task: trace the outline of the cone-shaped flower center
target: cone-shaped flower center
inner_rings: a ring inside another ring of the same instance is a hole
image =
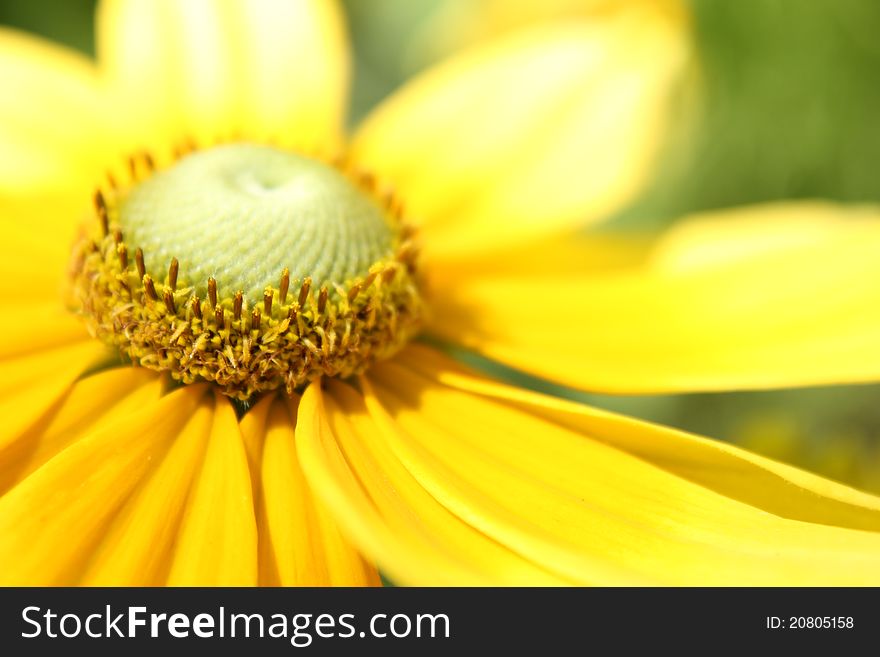
[[[157,173],[151,156],[131,160],[132,181],[96,192],[96,222],[91,234],[76,245],[73,275],[77,304],[95,334],[117,347],[141,365],[168,372],[185,383],[206,379],[218,383],[227,394],[244,400],[259,391],[285,386],[289,391],[319,376],[350,376],[398,350],[417,330],[422,313],[411,232],[400,217],[400,205],[391,195],[375,196],[373,178],[294,153],[250,144],[231,144],[193,153]],[[144,168],[151,173],[145,180],[140,174]]]
[[[372,264],[391,255],[393,231],[383,209],[337,169],[322,162],[268,147],[248,144],[231,144],[191,154],[166,171],[162,171],[132,189],[119,203],[118,222],[127,242],[150,254],[147,271],[156,265],[163,273],[173,258],[177,258],[181,272],[186,272],[197,294],[205,295],[209,277],[216,279],[220,297],[230,296],[241,290],[248,301],[261,301],[265,286],[276,281],[286,266],[294,280],[310,276],[316,289],[325,284],[343,284],[357,276],[366,276]]]

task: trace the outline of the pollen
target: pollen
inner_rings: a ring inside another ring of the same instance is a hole
[[[183,383],[212,381],[231,397],[245,400],[262,391],[285,387],[288,393],[321,376],[349,377],[392,355],[419,331],[424,313],[413,228],[403,218],[402,205],[391,192],[378,190],[374,178],[339,160],[331,161],[254,144],[227,144],[199,150],[187,148],[166,167],[157,167],[157,158],[144,154],[129,159],[129,180],[118,182],[118,174],[94,193],[94,214],[75,247],[71,274],[76,308],[94,335],[119,349],[136,364],[168,373]]]

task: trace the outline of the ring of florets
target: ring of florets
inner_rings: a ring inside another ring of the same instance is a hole
[[[73,302],[93,335],[116,347],[136,364],[168,373],[180,382],[212,381],[229,397],[245,400],[262,391],[285,388],[289,393],[320,376],[351,376],[399,350],[419,330],[424,312],[417,267],[417,250],[411,225],[403,219],[402,205],[392,192],[379,192],[374,178],[337,159],[330,162],[383,208],[395,236],[389,255],[373,263],[366,274],[338,283],[315,285],[309,275],[293,280],[287,267],[278,273],[278,280],[268,283],[260,300],[247,299],[241,291],[227,296],[218,295],[218,282],[210,277],[206,283],[207,294],[200,296],[175,257],[159,271],[142,248],[127,243],[118,219],[118,200],[134,185],[157,170],[154,158],[145,152],[129,159],[128,179],[120,185],[113,176],[94,195],[95,212],[75,246],[71,270]]]

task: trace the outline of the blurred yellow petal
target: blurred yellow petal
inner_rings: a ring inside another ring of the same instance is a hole
[[[279,577],[279,584],[283,586],[375,585],[380,582],[375,568],[368,566],[352,546],[340,536],[339,531],[324,509],[317,505],[303,477],[296,452],[292,419],[284,403],[276,401],[268,417],[262,463],[262,481],[267,513],[267,539],[271,546]]]
[[[411,44],[412,56],[418,63],[425,60],[433,61],[463,48],[541,21],[578,20],[589,21],[599,19],[608,12],[619,11],[622,3],[618,0],[522,0],[442,0],[437,9],[425,21],[416,33]],[[680,0],[625,0],[625,4],[631,6],[642,4],[642,11],[666,12],[681,20],[685,10]]]
[[[484,276],[450,287],[435,303],[433,331],[444,338],[531,373],[578,388],[617,393],[644,393],[759,388],[876,381],[880,375],[880,352],[875,348],[880,327],[880,223],[880,211],[873,208],[852,208],[816,203],[794,203],[735,210],[687,222],[661,241],[645,268],[600,277],[572,271],[569,276],[544,276],[530,269],[517,276]]]
[[[91,206],[91,183],[77,192],[61,194],[47,193],[17,197],[0,197],[0,229],[3,235],[4,256],[0,261],[0,293],[8,305],[17,301],[40,302],[56,301],[63,292],[71,256],[71,248],[81,220]]]
[[[13,360],[31,354],[38,356],[46,350],[84,342],[92,343],[96,347],[100,345],[89,335],[83,320],[66,309],[49,293],[45,299],[29,303],[5,304],[0,310],[0,363]]]
[[[337,143],[341,131],[348,83],[348,52],[340,9],[334,0],[229,0],[221,3],[210,0],[103,0],[98,8],[97,41],[99,62],[131,103],[127,110],[139,119],[141,131],[152,125],[162,140],[192,137],[201,142],[241,134],[250,139],[277,139],[280,143],[308,149]]]
[[[31,305],[37,298],[45,309],[51,306],[60,309],[60,299],[65,281],[62,274],[67,264],[71,242],[66,243],[67,254],[61,255],[56,252],[62,249],[52,248],[62,240],[47,239],[46,247],[24,240],[17,240],[17,235],[13,234],[8,242],[3,241],[11,247],[8,253],[4,253],[4,262],[0,267],[0,292],[6,302],[4,310],[8,309],[10,305],[19,302],[24,302]],[[11,220],[18,220],[20,217],[10,218],[3,216],[0,220],[4,226]],[[16,249],[14,243],[18,241],[21,248]]]
[[[257,531],[247,456],[233,408],[227,399],[215,394],[215,407],[212,427],[203,461],[198,472],[194,477],[193,487],[185,508],[173,551],[171,568],[167,583],[176,586],[253,586],[257,584]]]
[[[569,232],[533,240],[528,243],[493,249],[491,253],[453,254],[433,262],[424,271],[428,296],[441,298],[449,294],[456,295],[455,286],[468,286],[474,278],[506,276],[523,276],[526,271],[542,276],[550,275],[569,276],[575,273],[605,273],[613,270],[631,268],[645,261],[652,246],[652,239],[648,234],[639,232],[621,234],[593,231],[589,232]]]
[[[84,186],[87,192],[94,184],[108,155],[114,150],[111,127],[114,123],[107,98],[101,87],[96,68],[87,58],[71,50],[22,32],[0,27],[0,75],[5,89],[0,96],[0,198],[13,197],[36,192],[43,193],[76,190]]]
[[[68,393],[59,397],[49,410],[17,434],[11,434],[0,442],[0,494],[29,475],[61,451],[85,435],[101,428],[106,424],[133,413],[159,398],[163,382],[155,373],[144,369],[126,368],[116,368],[84,378],[71,385]],[[31,394],[45,387],[37,385],[31,390]]]
[[[359,412],[354,391],[336,383],[325,393],[326,417],[321,421],[321,395],[307,391],[300,416],[308,412],[325,435],[313,441],[300,436],[300,448],[310,452],[320,441],[326,457],[335,451],[335,466],[316,475],[316,490],[330,499],[345,489],[352,510],[339,521],[365,549],[384,548],[375,558],[403,583],[433,583],[447,576],[441,561],[432,568],[423,567],[429,559],[440,561],[442,550],[416,539],[426,527],[422,505],[407,501],[401,508],[382,508],[383,486],[397,492],[396,479],[386,482],[361,475],[362,454],[356,458],[342,436],[346,425],[360,441],[360,448],[388,472],[400,469],[421,489],[427,511],[438,503],[465,523],[471,533],[491,538],[522,557],[571,583],[610,584],[782,585],[803,584],[876,584],[880,579],[880,534],[785,518],[718,492],[609,444],[611,438],[646,445],[666,440],[670,431],[617,416],[614,423],[581,426],[556,420],[557,412],[533,403],[526,412],[520,402],[486,396],[442,383],[445,367],[433,365],[437,355],[418,363],[418,371],[406,366],[420,355],[412,349],[395,361],[377,366],[366,382]],[[859,510],[865,523],[875,526],[880,514],[877,499],[866,496]],[[488,575],[477,563],[481,554],[459,549],[460,565]],[[521,572],[494,572],[496,583],[523,583]],[[302,458],[309,479],[321,461]],[[331,399],[344,400],[346,419],[332,409]],[[744,477],[760,471],[748,466],[741,468]],[[411,570],[414,559],[423,565]]]
[[[688,59],[683,25],[628,7],[589,23],[544,26],[465,53],[417,77],[376,110],[354,136],[353,158],[400,192],[410,215],[423,222],[426,253],[437,255],[495,248],[606,217],[629,202],[647,179],[653,157],[666,130],[670,97]]]
[[[94,546],[102,537],[108,521],[161,459],[195,409],[205,390],[199,386],[190,386],[179,390],[143,408],[136,414],[122,418],[87,436],[62,451],[0,499],[0,579],[3,585],[51,585],[75,583],[87,562]]]

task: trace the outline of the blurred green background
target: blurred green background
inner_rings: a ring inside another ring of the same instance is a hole
[[[624,230],[660,229],[688,212],[777,199],[818,197],[843,201],[880,201],[880,131],[876,126],[880,110],[880,8],[878,0],[691,0],[695,37],[703,82],[699,122],[669,145],[656,181],[638,202],[617,217],[611,226]],[[760,452],[880,493],[880,386],[847,386],[773,392],[636,397],[587,396],[590,403],[746,445]],[[443,0],[347,0],[346,4],[355,52],[355,78],[352,116],[354,122],[420,67],[412,43]],[[34,0],[18,2],[0,0],[0,23],[34,32],[93,54],[93,0]],[[537,388],[549,389],[546,385],[510,372],[503,374]]]

